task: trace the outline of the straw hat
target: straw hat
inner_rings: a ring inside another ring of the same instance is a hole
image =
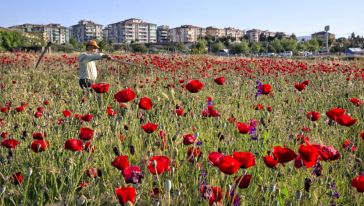
[[[94,40],[90,40],[87,42],[87,46],[93,46],[97,48],[99,48],[99,46],[98,46],[96,41]]]

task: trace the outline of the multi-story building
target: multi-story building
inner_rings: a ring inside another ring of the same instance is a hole
[[[244,30],[240,30],[232,27],[226,27],[228,28],[224,28],[225,34],[225,36],[229,36],[236,39],[237,41],[241,40],[239,39],[245,35],[245,31]]]
[[[206,27],[206,35],[207,37],[216,38],[220,38],[225,36],[225,30],[223,29],[221,29],[210,26],[211,27]]]
[[[326,32],[324,31],[320,31],[322,32],[319,32],[311,34],[311,38],[314,39],[316,39],[320,41],[325,42],[326,40]],[[335,40],[335,35],[331,33],[328,33],[328,39],[331,40]]]
[[[157,42],[160,43],[165,43],[170,42],[170,36],[169,34],[170,30],[169,26],[165,25],[162,25],[157,27]]]
[[[103,41],[107,42],[111,41],[110,36],[111,31],[111,27],[109,25],[107,26],[103,29]]]
[[[268,38],[269,37],[276,37],[274,36],[278,33],[274,32],[271,32],[267,30],[265,30],[254,29],[246,31],[247,36],[248,35],[250,43],[251,42],[259,42],[260,37],[262,34],[266,37]]]
[[[199,27],[191,25],[182,25],[182,26],[174,28],[170,30],[170,38],[171,42],[175,42],[190,43],[197,42],[198,39],[206,36],[206,29],[204,28]]]
[[[61,44],[68,43],[70,35],[69,30],[67,27],[62,26],[59,24],[45,24],[47,25],[39,24],[22,24],[24,25],[20,25],[9,27],[10,29],[19,30],[17,31],[28,33],[32,35],[36,35],[40,37],[45,42],[49,42]]]
[[[114,43],[129,43],[133,42],[146,43],[156,43],[157,41],[157,25],[155,24],[145,22],[139,19],[133,18],[132,18],[124,21],[123,21],[108,25],[110,29],[108,35],[108,39]]]
[[[78,23],[78,24],[71,26],[71,31],[72,35],[70,35],[78,41],[76,42],[86,42],[89,40],[102,40],[102,33],[103,33],[102,29],[102,25],[101,25],[89,20],[80,20]]]

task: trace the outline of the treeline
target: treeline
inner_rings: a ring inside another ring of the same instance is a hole
[[[28,46],[29,44],[26,37],[25,37],[20,33],[16,31],[7,30],[3,29],[0,29],[0,51],[10,51],[20,46]]]

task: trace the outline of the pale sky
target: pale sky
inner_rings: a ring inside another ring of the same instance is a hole
[[[67,26],[75,25],[81,19],[87,19],[103,25],[118,22],[130,18],[139,18],[147,22],[175,27],[185,24],[190,24],[203,27],[212,26],[221,28],[231,26],[237,28],[248,30],[253,28],[294,33],[298,36],[305,36],[323,30],[325,25],[330,25],[331,31],[339,37],[347,37],[353,32],[364,37],[364,0],[254,0],[183,0],[132,0],[128,1],[122,0],[63,0],[59,1],[49,0],[2,0],[0,16],[0,26],[5,27],[26,23],[36,23],[40,24],[57,23]]]

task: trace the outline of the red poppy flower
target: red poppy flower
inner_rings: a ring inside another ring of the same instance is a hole
[[[151,100],[151,99],[148,98],[148,97],[144,97],[140,99],[139,104],[139,108],[141,109],[148,110],[152,109],[153,104]]]
[[[158,125],[156,124],[151,123],[147,123],[141,126],[143,130],[147,133],[153,133],[158,127]]]
[[[0,107],[0,111],[3,113],[8,113],[9,109],[8,107],[2,107],[1,109]]]
[[[268,112],[271,112],[273,110],[272,106],[268,106],[267,109]]]
[[[219,165],[219,161],[222,156],[224,156],[224,155],[218,152],[211,152],[208,156],[209,163],[213,165],[213,166],[217,166]]]
[[[310,80],[306,80],[301,83],[304,84],[307,86],[309,84]]]
[[[178,108],[176,108],[175,112],[177,116],[181,116],[184,115],[184,109],[180,107]]]
[[[134,204],[135,203],[136,193],[136,189],[132,187],[128,186],[127,187],[117,188],[115,189],[115,193],[117,196],[121,205],[125,205],[125,203],[129,201],[130,202]]]
[[[351,143],[350,140],[346,139],[345,141],[344,139],[343,145],[344,150],[345,149],[349,147]]]
[[[69,118],[71,115],[71,111],[69,110],[64,110],[63,113],[64,117]]]
[[[344,114],[342,115],[337,117],[336,120],[338,123],[339,124],[343,126],[349,127],[355,124],[357,120],[346,114]]]
[[[36,113],[35,111],[34,117],[37,118],[41,117],[43,114],[42,113],[37,111]]]
[[[136,98],[136,94],[135,93],[132,89],[128,88],[123,90],[122,90],[115,94],[114,97],[119,103],[121,102],[126,103],[124,102],[129,102]]]
[[[169,171],[170,169],[170,161],[168,157],[164,156],[154,156],[150,158],[148,164],[148,170],[149,170],[151,174],[158,174],[158,175],[162,174],[166,171]]]
[[[215,203],[220,203],[222,200],[222,191],[220,187],[213,187],[209,185],[201,185],[200,188],[200,192],[202,197],[205,199],[209,201],[209,205],[213,205]]]
[[[224,173],[228,175],[235,174],[239,169],[241,165],[239,161],[233,157],[229,155],[225,155],[221,157],[220,157],[219,161],[219,165],[218,166],[220,170]]]
[[[37,111],[41,113],[45,112],[44,111],[44,108],[40,106],[38,108],[37,106]]]
[[[44,100],[43,103],[45,105],[49,105],[49,101],[48,100]]]
[[[8,136],[8,132],[1,132],[0,136],[1,136],[2,139],[6,139]]]
[[[277,158],[272,155],[268,155],[263,157],[264,163],[265,163],[267,167],[274,168],[277,166],[278,162],[278,158]]]
[[[360,134],[360,136],[362,139],[363,141],[364,139],[364,132],[363,130]]]
[[[110,85],[106,83],[99,83],[97,84],[92,84],[91,87],[96,93],[107,93],[109,89],[109,87]]]
[[[37,153],[40,152],[41,152],[45,151],[48,146],[49,142],[42,139],[38,140],[36,140],[32,142],[31,147],[32,150]]]
[[[88,122],[92,120],[93,116],[92,114],[83,114],[85,115],[81,115],[80,118],[82,120]]]
[[[355,98],[351,98],[348,100],[354,104],[354,105],[358,107],[362,105],[364,103],[359,99]]]
[[[297,83],[293,86],[299,91],[301,91],[305,89],[306,88],[306,84],[301,83]]]
[[[332,160],[336,160],[340,158],[341,156],[341,155],[335,148],[331,146],[321,145],[312,145],[314,148],[315,146],[318,151],[320,156],[320,159],[325,161]]]
[[[187,151],[187,159],[189,162],[193,162],[195,159],[196,158],[200,158],[202,155],[203,154],[200,148],[201,147],[197,147],[191,146],[193,147],[189,147]]]
[[[187,134],[183,136],[183,144],[185,145],[189,145],[194,143],[196,139],[196,137],[192,134]]]
[[[353,179],[352,178],[352,183],[351,183],[353,187],[354,187],[358,190],[357,191],[361,193],[364,192],[364,175],[360,175],[358,176]]]
[[[109,106],[107,106],[106,113],[107,111],[108,116],[115,116],[117,114],[116,111]]]
[[[320,113],[316,111],[310,111],[312,112],[307,112],[306,116],[309,120],[313,121],[317,121],[320,117]]]
[[[341,108],[332,108],[332,109],[326,112],[326,115],[331,119],[335,121],[336,121],[337,117],[341,116],[342,115],[346,112],[346,110]]]
[[[65,143],[65,147],[63,147],[67,150],[76,151],[82,151],[83,149],[83,142],[81,140],[77,139],[68,139]]]
[[[233,157],[239,161],[241,165],[241,169],[242,168],[246,169],[251,167],[255,165],[255,163],[256,165],[255,158],[252,152],[236,152],[234,150],[233,154]]]
[[[264,106],[262,104],[258,104],[255,106],[255,110],[264,110]]]
[[[237,130],[238,128],[239,133],[246,134],[248,134],[251,128],[251,126],[241,122],[237,122],[236,124]]]
[[[23,112],[25,109],[25,107],[23,106],[19,106],[14,109],[18,112]]]
[[[92,178],[101,177],[102,175],[102,173],[100,169],[94,168],[90,168],[86,170],[86,175]]]
[[[192,93],[196,93],[200,91],[204,86],[204,83],[203,83],[198,80],[189,80],[189,82],[185,85],[187,86],[185,86],[188,91]]]
[[[36,139],[40,140],[45,138],[46,137],[46,133],[44,132],[45,133],[38,132],[34,132],[32,135],[33,139]]]
[[[269,84],[263,84],[259,87],[262,92],[262,94],[265,94],[266,95],[272,92],[272,86]]]
[[[80,129],[79,138],[83,140],[91,140],[93,138],[94,132],[92,129],[85,127],[86,128],[82,128]]]
[[[316,163],[319,156],[319,152],[318,151],[314,146],[308,145],[306,146],[302,145],[299,147],[299,151],[298,151],[303,161],[306,166],[306,168],[310,168],[313,167]]]
[[[297,156],[297,154],[292,150],[291,149],[279,146],[275,146],[272,153],[277,159],[278,157],[278,162],[283,164],[284,163],[288,162],[295,159]]]
[[[19,141],[15,139],[4,139],[1,141],[1,145],[9,149],[15,149],[19,143]]]
[[[112,163],[113,166],[122,171],[126,168],[129,167],[129,163],[128,156],[126,155],[124,156],[120,155],[122,156],[117,156]]]
[[[236,177],[235,178],[235,184],[238,185],[239,188],[242,189],[247,188],[249,186],[252,176],[253,175],[247,174],[245,175],[243,177],[243,175]]]
[[[216,83],[219,85],[224,85],[225,81],[225,77],[221,76],[222,77],[215,78],[214,81]]]
[[[24,177],[21,172],[16,172],[16,173],[12,175],[13,184],[18,185],[22,183],[24,178]]]
[[[126,167],[122,172],[124,178],[126,183],[130,183],[134,184],[141,183],[141,179],[144,177],[141,172],[140,168],[137,166],[128,166],[130,167]]]

